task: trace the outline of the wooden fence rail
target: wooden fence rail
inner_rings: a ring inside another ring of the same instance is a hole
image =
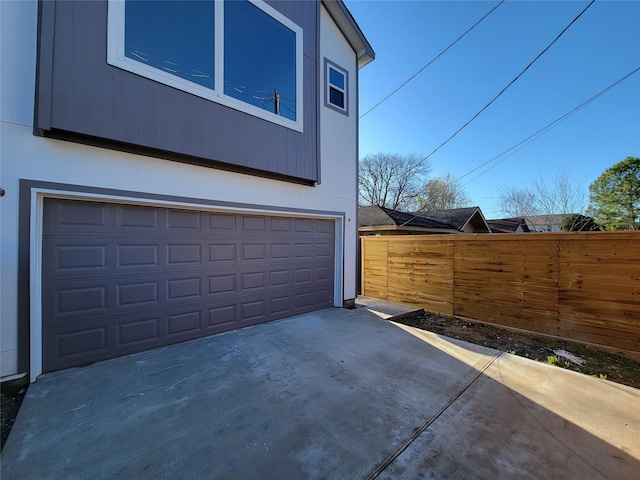
[[[477,235],[433,235],[361,237],[362,295],[416,305],[426,310],[634,352],[640,352],[640,232],[595,232],[591,233],[544,233]]]

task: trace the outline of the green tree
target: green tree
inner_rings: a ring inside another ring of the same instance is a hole
[[[590,205],[587,213],[592,216],[599,225],[607,230],[638,230],[640,226],[638,217],[640,213],[640,158],[634,157],[629,157],[604,171],[590,186]]]
[[[423,211],[444,210],[469,206],[472,203],[469,197],[460,185],[458,180],[449,173],[445,175],[428,181],[426,183],[416,198],[417,208],[418,211]]]
[[[563,220],[562,227],[562,231],[600,231],[599,227],[592,217],[590,217],[580,214],[573,214],[568,216]]]

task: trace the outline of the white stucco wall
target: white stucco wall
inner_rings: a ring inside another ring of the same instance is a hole
[[[342,197],[347,207],[345,225],[345,248],[344,299],[353,299],[356,295],[357,204],[357,137],[358,133],[357,84],[357,59],[355,53],[334,23],[324,7],[322,6],[320,28],[320,90],[321,174],[322,184],[331,185],[331,190]],[[349,80],[348,93],[348,116],[324,106],[325,77],[324,70],[324,57],[348,71]]]
[[[356,126],[357,122],[355,55],[323,10],[321,22],[321,54],[350,71],[350,116],[346,117],[325,108],[321,97],[321,185],[309,187],[93,147],[34,136],[32,132],[35,82],[37,5],[35,0],[10,1],[2,0],[0,4],[0,185],[7,193],[0,201],[0,377],[17,373],[17,311],[19,179],[26,179],[201,199],[324,211],[345,212],[343,292],[342,299],[355,298],[356,206]]]

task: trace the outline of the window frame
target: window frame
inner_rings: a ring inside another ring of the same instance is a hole
[[[171,87],[234,109],[299,132],[303,132],[304,109],[303,78],[303,30],[294,22],[261,0],[246,0],[258,8],[295,33],[296,117],[295,121],[227,95],[224,92],[224,1],[214,0],[214,19],[214,86],[213,90],[125,56],[125,0],[108,0],[107,64]]]
[[[324,78],[325,82],[324,102],[325,106],[344,115],[349,116],[349,100],[348,96],[349,84],[349,72],[335,63],[324,57]],[[330,93],[332,87],[344,94],[344,107],[341,107],[331,102],[331,97]],[[332,69],[343,75],[345,88],[341,88],[331,83],[330,78],[330,70]]]

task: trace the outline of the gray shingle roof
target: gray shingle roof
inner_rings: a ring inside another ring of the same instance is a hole
[[[367,206],[363,207],[359,207],[359,227],[392,226],[398,226],[417,227],[435,229],[452,229],[453,227],[447,224],[437,220],[424,217],[420,215],[396,211],[391,209],[375,206]]]
[[[381,227],[390,227],[395,230],[400,230],[402,226],[412,230],[421,229],[432,230],[441,230],[445,233],[462,232],[491,233],[491,231],[485,220],[479,207],[473,207],[433,211],[409,213],[376,206],[359,207],[359,227]]]
[[[487,221],[493,233],[514,233],[520,225],[525,233],[530,231],[528,227],[524,218],[518,217],[513,218],[497,219],[487,220]]]
[[[462,230],[464,227],[479,210],[479,207],[465,207],[467,208],[462,208],[443,210],[421,212],[417,213],[420,217],[440,222],[458,230]]]

